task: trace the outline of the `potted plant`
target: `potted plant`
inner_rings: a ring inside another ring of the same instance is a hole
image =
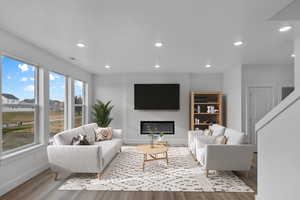
[[[110,117],[111,110],[112,110],[114,106],[109,104],[111,104],[111,101],[109,101],[106,103],[103,102],[99,100],[97,100],[97,103],[92,106],[92,113],[94,120],[100,128],[101,127],[108,127],[111,122],[114,119]]]

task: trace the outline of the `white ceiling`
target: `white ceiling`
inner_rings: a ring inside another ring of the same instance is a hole
[[[49,1],[31,0],[22,1],[18,0],[0,0],[0,27],[51,52],[56,55],[70,61],[68,57],[75,57],[78,65],[87,70],[94,73],[133,73],[160,71],[158,72],[187,73],[221,72],[228,67],[239,64],[286,64],[294,62],[290,56],[293,51],[293,32],[285,33],[280,33],[276,30],[287,22],[277,22],[268,20],[280,10],[289,4],[293,0],[53,0]],[[235,47],[231,44],[237,40],[243,40],[246,44],[242,47]],[[79,40],[87,44],[88,48],[79,48],[75,45]],[[164,45],[160,50],[154,47],[155,41],[162,41]],[[162,68],[156,70],[153,66],[158,63]],[[104,68],[106,64],[113,66],[108,70]],[[211,68],[203,67],[208,63],[212,64]]]

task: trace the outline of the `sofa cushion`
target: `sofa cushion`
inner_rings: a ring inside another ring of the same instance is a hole
[[[243,144],[244,142],[245,134],[241,132],[231,129],[227,128],[225,132],[225,136],[227,137],[227,143],[225,144],[234,145]]]
[[[94,144],[95,140],[95,136],[94,129],[98,128],[98,125],[95,123],[91,123],[93,124],[89,124],[82,126],[85,132],[85,135],[87,135],[87,140],[88,140],[90,144]]]
[[[217,136],[224,135],[225,130],[226,128],[222,126],[217,124],[212,124],[214,125],[210,126],[210,130],[212,131],[212,136]]]
[[[215,144],[226,144],[227,140],[227,137],[225,136],[217,136],[215,139]]]
[[[83,128],[82,127],[76,128],[69,130],[64,131],[57,134],[53,137],[55,145],[70,145],[72,141],[73,138],[78,136],[79,134],[84,135],[85,135],[85,132]]]
[[[206,136],[212,136],[212,130],[210,129],[206,129],[203,131],[203,135]]]

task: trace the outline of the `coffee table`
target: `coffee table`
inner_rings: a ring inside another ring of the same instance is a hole
[[[160,160],[166,160],[167,166],[168,164],[168,147],[164,145],[158,144],[150,145],[152,144],[147,144],[143,145],[140,145],[136,147],[137,151],[140,153],[144,154],[144,160],[143,158],[142,168],[144,172],[145,164],[147,162],[148,162]]]

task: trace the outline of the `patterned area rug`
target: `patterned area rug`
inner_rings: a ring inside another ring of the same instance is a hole
[[[198,164],[197,164],[186,147],[169,147],[169,163],[168,167],[165,160],[154,161],[146,163],[144,173],[142,167],[143,155],[136,152],[134,147],[123,147],[121,152],[112,162],[105,171],[102,180],[95,179],[95,174],[75,174],[68,178],[66,182],[58,190],[95,190],[118,191],[179,191],[202,192],[253,192],[253,190],[249,187],[240,179],[231,172],[211,172],[208,178],[205,177],[204,172]]]

